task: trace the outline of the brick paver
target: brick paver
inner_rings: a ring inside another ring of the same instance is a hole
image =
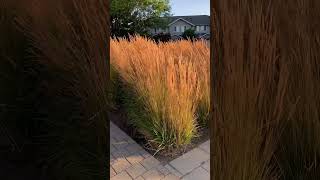
[[[202,144],[198,147],[190,151],[167,164],[163,164],[147,152],[137,143],[114,124],[110,121],[110,179],[113,180],[169,180],[188,179],[205,180],[210,178],[209,172],[210,166],[209,156],[210,150],[210,142],[208,141]]]
[[[124,171],[120,173],[115,176],[111,177],[110,180],[132,180],[132,178],[128,175],[129,174]]]
[[[172,161],[169,164],[176,169],[181,173],[184,175],[190,172],[194,169],[198,167],[203,163],[207,161],[210,157],[208,153],[199,148],[196,148],[192,150]]]
[[[142,177],[147,180],[160,180],[164,178],[166,176],[164,175],[156,169],[152,169],[148,171],[142,176]]]
[[[166,168],[170,171],[168,172],[170,172],[176,176],[178,177],[182,177],[184,175],[181,173],[169,164],[166,164],[165,167]]]
[[[132,178],[136,178],[143,174],[147,171],[140,163],[135,163],[137,164],[134,164],[131,166],[126,170]]]
[[[209,172],[210,172],[210,160],[206,161],[203,165],[200,166],[202,167]]]
[[[139,177],[134,180],[146,180],[140,176]]]
[[[203,143],[198,147],[201,149],[207,152],[208,153],[210,153],[210,141],[207,141]]]
[[[182,178],[184,180],[199,180],[197,179],[201,180],[199,179],[204,180],[210,180],[210,176],[209,172],[208,172],[204,169],[201,167],[199,167],[195,169],[191,172]]]
[[[170,174],[171,175],[167,175],[163,180],[180,180],[180,178],[174,175]]]
[[[152,156],[149,157],[145,159],[141,162],[144,167],[148,170],[149,170],[156,167],[160,164],[160,162]]]
[[[116,172],[112,169],[114,168],[110,167],[110,177],[112,177],[116,175]]]
[[[120,173],[130,167],[132,165],[124,158],[118,158],[114,164],[113,163],[112,168],[117,172],[115,173]]]

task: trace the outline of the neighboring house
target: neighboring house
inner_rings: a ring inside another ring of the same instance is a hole
[[[150,29],[150,34],[155,35],[161,33],[170,33],[173,40],[174,39],[181,38],[181,36],[185,30],[190,29],[194,29],[196,34],[198,37],[202,37],[206,39],[210,39],[210,16],[206,15],[194,15],[192,16],[176,16],[168,17],[169,22],[168,27],[164,29],[160,28],[156,28]]]

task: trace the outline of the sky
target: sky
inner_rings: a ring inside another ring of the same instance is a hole
[[[171,9],[171,13],[175,16],[192,15],[210,15],[210,0],[170,0]]]

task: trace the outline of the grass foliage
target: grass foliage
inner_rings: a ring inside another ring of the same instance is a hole
[[[319,179],[319,139],[319,111],[320,95],[319,82],[320,78],[319,49],[319,35],[314,32],[311,27],[318,27],[319,14],[314,7],[319,7],[319,3],[313,4],[300,0],[276,2],[260,0],[261,1],[242,0],[236,2],[227,0],[214,3],[215,11],[213,11],[214,19],[212,26],[214,37],[212,47],[213,54],[212,73],[213,124],[211,146],[211,150],[213,154],[212,164],[214,180],[231,180],[236,179],[240,180],[301,179]]]
[[[199,133],[197,131],[200,124],[205,124],[207,120],[209,109],[209,48],[203,41],[193,42],[185,41],[162,43],[157,44],[153,41],[138,36],[132,38],[128,41],[124,39],[116,40],[111,40],[111,64],[119,75],[123,94],[123,103],[128,114],[129,119],[146,138],[153,149],[158,151],[163,150],[170,150],[180,146],[189,144],[194,137]]]
[[[46,179],[106,179],[109,162],[107,162],[108,150],[107,142],[108,130],[107,109],[109,105],[107,93],[108,89],[108,49],[107,45],[108,9],[108,2],[99,0],[59,1],[48,0],[42,1],[15,1],[1,1],[1,28],[1,50],[1,76],[1,97],[0,101],[1,107],[1,127],[6,133],[5,139],[9,140],[6,146],[15,147],[7,151],[9,162],[17,164],[36,167],[36,177]],[[16,171],[16,175],[28,177],[25,173]]]

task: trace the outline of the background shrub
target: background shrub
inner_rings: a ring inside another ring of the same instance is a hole
[[[188,29],[184,31],[182,35],[183,38],[186,39],[192,39],[196,38],[195,30],[193,29]]]
[[[155,35],[152,37],[155,42],[167,42],[171,40],[171,36],[170,33],[160,33],[156,35]]]

